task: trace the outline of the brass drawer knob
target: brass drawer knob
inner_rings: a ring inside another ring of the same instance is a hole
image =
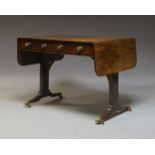
[[[77,52],[81,52],[83,49],[83,47],[82,46],[78,46],[77,48]]]
[[[47,48],[47,44],[46,43],[42,43],[44,44],[41,44],[41,47],[42,49]]]
[[[29,42],[27,42],[24,44],[26,48],[27,47],[28,47],[32,44]]]
[[[58,45],[57,48],[57,50],[61,50],[65,47],[62,45]]]

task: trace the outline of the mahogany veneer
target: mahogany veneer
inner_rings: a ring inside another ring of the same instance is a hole
[[[128,38],[106,37],[95,37],[73,36],[66,36],[57,35],[53,36],[46,36],[27,38],[18,38],[18,61],[20,65],[27,65],[40,63],[40,90],[37,96],[26,103],[26,105],[30,107],[31,103],[35,102],[39,100],[43,97],[50,96],[55,97],[53,96],[58,96],[62,99],[62,93],[51,93],[49,89],[49,70],[52,65],[55,61],[60,60],[67,54],[73,55],[86,56],[91,57],[94,61],[94,66],[97,76],[107,76],[109,84],[109,103],[106,110],[103,113],[100,118],[96,120],[96,123],[99,124],[103,123],[104,121],[110,118],[127,110],[132,110],[128,107],[121,107],[118,100],[118,73],[122,71],[134,68],[136,64],[136,42],[135,38]]]

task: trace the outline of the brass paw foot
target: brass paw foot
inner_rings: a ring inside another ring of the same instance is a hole
[[[98,124],[104,124],[104,120],[103,120],[102,116],[101,116],[97,117],[97,119],[95,120],[96,124],[100,125]]]

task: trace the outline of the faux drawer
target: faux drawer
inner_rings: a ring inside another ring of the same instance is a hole
[[[89,44],[72,43],[62,42],[52,42],[44,41],[28,40],[19,40],[18,43],[18,49],[21,50],[35,52],[53,52],[67,54],[84,55],[92,56],[93,54],[93,45]]]

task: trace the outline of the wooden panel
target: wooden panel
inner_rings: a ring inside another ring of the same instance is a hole
[[[44,41],[40,42],[42,41],[38,41],[26,39],[19,39],[18,42],[18,50],[22,50],[26,51],[37,52],[41,51],[42,52],[46,51],[50,51],[50,49],[54,48],[51,46],[53,45],[49,43],[51,42],[45,41],[47,42]],[[43,44],[47,44],[47,47],[43,48],[42,47]]]
[[[40,63],[41,57],[44,56],[40,53],[34,53],[30,52],[18,51],[17,56],[18,56],[17,59],[19,64],[24,66],[27,65],[35,64]]]
[[[49,60],[53,60],[55,61],[63,59],[64,55],[62,54],[52,54],[46,53],[32,52],[22,51],[18,51],[17,55],[18,53],[18,55],[17,59],[19,64],[24,66],[26,65],[37,64],[41,62],[42,60],[43,62],[45,58],[46,62],[48,57]]]
[[[53,49],[51,49],[51,51],[60,52],[60,53],[69,54],[82,55],[93,56],[94,49],[92,44],[83,44],[77,43],[79,44],[75,43],[66,43],[62,42],[58,43],[57,41],[57,43],[53,43]],[[58,50],[58,46],[59,46],[61,45],[64,47],[60,50]],[[78,52],[78,48],[81,48],[80,52],[79,50]]]
[[[65,35],[51,35],[47,36],[41,36],[29,38],[29,39],[42,40],[54,41],[65,42],[69,42],[84,43],[97,43],[109,40],[113,40],[118,38],[115,37],[109,37],[95,36],[97,37],[93,36],[94,37],[90,36],[81,36],[67,35],[63,36]]]
[[[18,50],[20,51],[37,52],[49,53],[49,52],[65,54],[71,54],[80,55],[93,56],[94,51],[93,44],[74,43],[70,42],[57,42],[41,40],[27,39],[19,39],[18,42]],[[60,46],[64,47],[62,49],[58,49],[59,45]],[[78,50],[79,46],[81,48],[82,48],[79,52]],[[44,48],[41,46],[46,45]]]
[[[135,67],[136,63],[136,40],[134,39],[116,39],[118,40],[108,41],[103,42],[105,43],[95,45],[95,66],[96,74],[100,76],[102,75],[106,75],[116,73],[125,70],[130,69]]]
[[[112,37],[83,37],[53,36],[45,36],[47,37],[26,38],[19,38],[18,41],[18,52],[22,52],[21,51],[33,53],[33,52],[57,54],[72,54],[76,55],[89,56],[94,58],[95,64],[95,68],[96,74],[100,76],[103,75],[107,75],[115,73],[129,69],[134,68],[136,64],[136,40],[133,38],[120,38],[120,39]],[[59,49],[58,48],[59,44],[63,46],[63,48]],[[82,47],[82,50],[78,51],[78,47]],[[29,46],[26,46],[27,43],[30,43]],[[44,47],[41,46],[45,44],[46,46]]]

